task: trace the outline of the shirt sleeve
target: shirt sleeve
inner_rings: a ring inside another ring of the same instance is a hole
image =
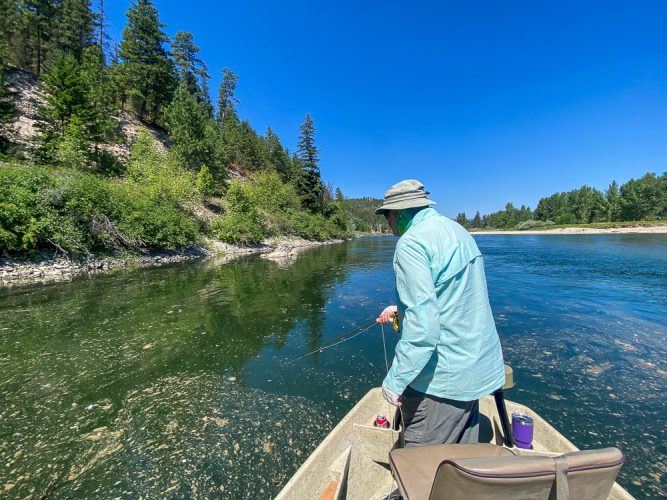
[[[384,382],[386,386],[400,395],[423,369],[433,354],[440,335],[436,294],[430,267],[429,257],[423,247],[413,244],[398,245],[396,252],[395,264],[396,284],[399,301],[406,307],[401,329],[401,337],[396,347],[394,361]]]

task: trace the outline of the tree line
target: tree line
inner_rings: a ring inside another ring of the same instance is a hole
[[[556,224],[587,224],[599,222],[627,222],[663,220],[667,218],[667,172],[660,175],[648,172],[639,179],[631,179],[620,186],[614,179],[604,192],[586,185],[567,192],[559,192],[540,199],[535,211],[524,205],[517,209],[510,201],[504,209],[481,217],[478,211],[473,218],[469,219],[464,212],[457,214],[456,221],[468,228],[501,229],[526,229],[532,227]]]
[[[178,30],[171,39],[165,31],[153,0],[137,0],[129,7],[121,41],[116,45],[109,43],[103,0],[93,9],[90,0],[0,0],[0,72],[3,76],[0,88],[0,154],[9,159],[25,156],[8,138],[7,125],[13,117],[12,96],[4,77],[8,71],[22,70],[38,76],[46,99],[38,111],[38,133],[27,156],[38,166],[74,170],[109,180],[126,180],[132,175],[132,165],[153,165],[133,172],[151,177],[156,159],[146,136],[133,148],[129,163],[121,161],[111,146],[124,140],[121,131],[121,112],[130,113],[146,125],[166,131],[170,145],[169,155],[159,160],[188,174],[202,197],[223,197],[228,221],[234,209],[243,218],[252,219],[254,212],[243,213],[239,204],[227,203],[231,168],[249,177],[260,175],[274,176],[291,189],[289,211],[302,211],[319,220],[294,224],[317,229],[300,231],[305,236],[325,237],[347,232],[347,220],[340,200],[336,201],[331,188],[323,183],[319,165],[319,152],[315,139],[316,127],[310,114],[303,119],[296,151],[290,152],[271,128],[262,136],[238,113],[236,92],[239,76],[229,68],[223,68],[216,104],[212,102],[209,85],[211,77],[208,67],[201,58],[192,33]],[[0,205],[0,231],[10,232],[11,218]],[[262,225],[262,234],[273,233]],[[259,233],[253,237],[240,240],[256,240]],[[217,228],[225,224],[216,220]]]

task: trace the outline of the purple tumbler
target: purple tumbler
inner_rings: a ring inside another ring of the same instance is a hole
[[[532,444],[534,423],[532,417],[517,413],[512,413],[512,432],[515,444],[518,448],[530,449]]]

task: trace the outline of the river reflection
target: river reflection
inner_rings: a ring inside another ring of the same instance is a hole
[[[0,291],[0,460],[0,490],[11,496],[104,497],[116,496],[265,498],[274,495],[343,414],[370,388],[380,384],[386,370],[379,326],[353,340],[284,367],[284,362],[372,319],[383,306],[393,302],[392,238],[366,238],[339,245],[310,249],[289,263],[251,257],[225,263],[205,262],[80,278],[65,284],[31,286]],[[630,456],[621,480],[635,495],[664,495],[665,425],[667,290],[667,237],[651,237],[477,237],[486,260],[493,308],[507,359],[516,368],[518,384],[510,398],[531,405],[580,447],[619,446]],[[397,336],[389,329],[385,332],[391,354]]]

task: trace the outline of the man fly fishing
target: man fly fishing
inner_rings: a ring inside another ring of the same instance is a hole
[[[402,408],[405,447],[446,443],[476,443],[479,436],[479,399],[502,386],[505,380],[502,350],[489,303],[483,260],[475,240],[463,227],[430,207],[436,202],[429,200],[421,182],[414,180],[404,180],[391,187],[385,194],[384,203],[375,213],[384,215],[398,240],[393,261],[396,280],[397,304],[385,308],[376,321],[380,323],[389,323],[398,315],[401,337],[396,346],[394,360],[382,386],[383,395],[389,403]]]

